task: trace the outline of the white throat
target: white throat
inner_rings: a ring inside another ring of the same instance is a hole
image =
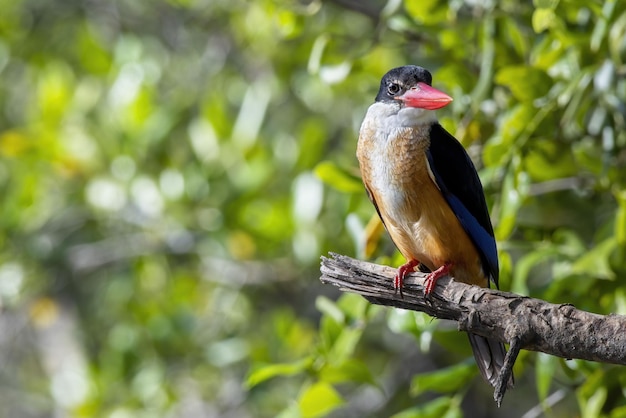
[[[430,125],[438,121],[434,110],[430,110],[410,107],[403,107],[398,103],[390,103],[376,102],[369,107],[364,122],[366,121],[375,126],[377,130],[388,133],[399,128],[413,128],[425,125]]]

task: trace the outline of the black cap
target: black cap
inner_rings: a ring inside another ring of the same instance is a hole
[[[428,85],[432,85],[432,76],[430,72],[423,67],[411,65],[393,68],[384,75],[381,81],[380,88],[375,100],[377,101],[393,101],[395,97],[402,95],[407,90],[415,86],[418,82],[422,82]]]

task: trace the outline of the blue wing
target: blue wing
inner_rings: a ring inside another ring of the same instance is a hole
[[[438,124],[434,124],[431,129],[431,142],[427,155],[431,170],[444,197],[479,252],[484,272],[498,287],[499,270],[496,243],[481,183],[475,168],[467,153],[461,144]]]

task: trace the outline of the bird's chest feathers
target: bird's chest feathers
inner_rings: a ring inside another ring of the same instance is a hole
[[[431,189],[434,193],[437,188],[429,168],[426,152],[430,144],[430,139],[428,135],[428,128],[419,129],[404,127],[385,132],[378,131],[369,145],[367,155],[361,158],[368,172],[368,181],[387,209],[394,212],[401,210],[408,205],[412,206],[413,200],[420,197],[420,190],[425,191]]]

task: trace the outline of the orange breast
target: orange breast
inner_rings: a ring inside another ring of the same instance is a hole
[[[408,260],[415,259],[426,265],[429,269],[434,270],[447,263],[452,264],[451,272],[455,279],[466,283],[487,286],[487,279],[482,271],[480,257],[476,248],[434,183],[430,181],[418,189],[415,194],[408,198],[405,205],[399,208],[390,207],[382,216],[388,226],[388,232],[400,251]]]

